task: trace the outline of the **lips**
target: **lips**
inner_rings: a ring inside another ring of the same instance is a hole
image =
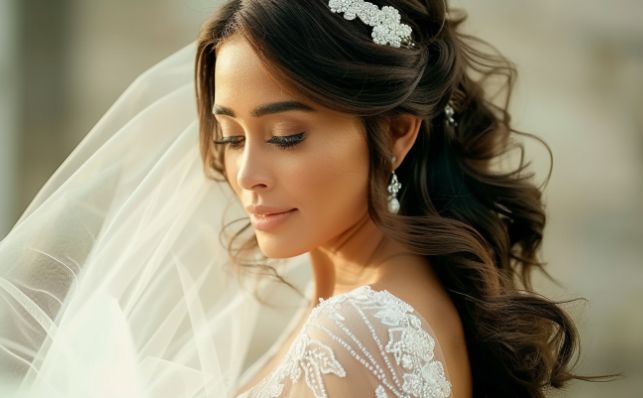
[[[263,205],[251,205],[246,207],[247,211],[257,217],[265,217],[289,212],[297,209],[291,208],[286,208],[273,206]]]
[[[290,209],[288,210],[279,212],[269,213],[261,214],[263,213],[256,213],[258,212],[253,213],[256,217],[263,218],[265,218],[269,216],[272,216],[286,213],[295,209]]]
[[[288,220],[291,216],[297,212],[296,208],[283,211],[284,210],[268,212],[264,208],[263,211],[256,209],[252,212],[250,218],[254,227],[258,230],[266,232],[273,231]]]

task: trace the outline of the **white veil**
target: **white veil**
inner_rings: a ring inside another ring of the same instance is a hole
[[[281,284],[259,283],[276,299],[296,304],[271,312],[256,301],[250,289],[243,288],[228,263],[228,256],[220,237],[222,223],[246,216],[226,185],[205,178],[198,148],[198,129],[194,84],[195,42],[143,73],[115,103],[42,188],[6,238],[0,242],[0,397],[229,397],[243,370],[284,331],[273,327],[290,319],[307,303]],[[277,264],[280,274],[301,287],[310,286],[307,259],[300,256]]]

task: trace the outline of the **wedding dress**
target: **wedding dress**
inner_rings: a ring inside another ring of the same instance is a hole
[[[451,386],[446,376],[439,350],[434,339],[428,331],[428,324],[409,304],[385,290],[377,291],[365,284],[348,292],[321,301],[312,311],[287,353],[285,359],[266,377],[248,391],[237,398],[259,397],[263,398],[292,397],[350,397],[354,396],[383,398],[392,397],[420,397],[445,398],[450,396]]]
[[[240,278],[232,269],[227,253],[224,223],[232,222],[232,233],[246,216],[226,184],[206,178],[199,153],[194,84],[194,42],[145,72],[132,84],[44,185],[0,245],[0,397],[115,397],[154,398],[231,397],[264,366],[301,318],[305,319],[285,357],[269,375],[239,397],[448,397],[450,386],[439,348],[426,322],[407,303],[388,292],[364,286],[311,306],[311,273],[306,254],[285,260],[271,260],[277,272],[306,293],[303,297],[271,279],[250,273]],[[254,297],[253,290],[266,300],[265,305]]]

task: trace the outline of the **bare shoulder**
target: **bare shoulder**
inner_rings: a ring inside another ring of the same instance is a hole
[[[409,305],[420,317],[423,321],[424,326],[436,341],[436,356],[444,362],[447,375],[452,385],[452,398],[468,398],[472,396],[471,374],[464,329],[461,318],[454,304],[436,276],[429,270],[425,276],[411,273],[394,278],[385,278],[372,286],[376,290],[387,291]]]

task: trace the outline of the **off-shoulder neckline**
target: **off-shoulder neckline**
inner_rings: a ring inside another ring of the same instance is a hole
[[[429,332],[433,332],[429,323],[423,315],[418,312],[414,306],[386,289],[382,289],[376,290],[370,283],[358,286],[340,294],[326,298],[320,298],[313,308],[313,310],[321,305],[321,303],[334,300],[339,300],[343,297],[349,297],[358,293],[363,290],[371,292],[375,294],[384,294],[390,298],[402,303],[408,308],[410,312],[419,318],[428,330]]]
[[[413,309],[413,311],[417,313],[415,309],[412,305],[386,289],[382,289],[378,290],[374,289],[371,284],[364,284],[353,288],[345,292],[326,298],[319,298],[319,302],[315,304],[317,306],[322,302],[341,298],[345,296],[349,296],[358,293],[363,290],[366,290],[376,294],[381,293],[385,294],[390,297],[407,305]]]
[[[369,284],[364,284],[342,293],[326,298],[319,298],[318,302],[312,307],[311,312],[306,315],[302,322],[295,322],[293,318],[287,333],[281,335],[255,364],[256,368],[243,379],[247,381],[251,378],[276,355],[278,349],[293,332],[293,330],[297,325],[301,324],[303,328],[299,331],[299,335],[305,329],[310,320],[312,313],[315,312],[322,303],[332,303],[333,301],[340,300],[344,297],[349,297],[362,291],[366,291],[377,294],[383,294],[396,301],[403,303],[410,313],[417,317],[421,322],[428,333],[429,333],[435,338],[430,325],[424,316],[417,311],[414,306],[386,289],[381,289],[377,290]],[[251,387],[236,397],[242,396],[253,389]],[[301,307],[299,313],[305,310]]]

